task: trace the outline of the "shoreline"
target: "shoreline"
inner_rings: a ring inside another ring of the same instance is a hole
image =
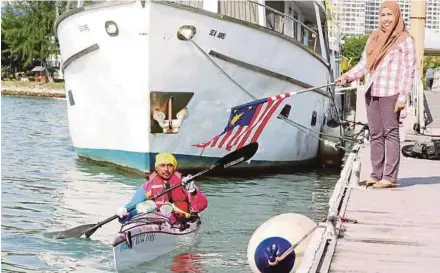
[[[66,98],[65,93],[63,89],[52,89],[39,86],[30,87],[18,86],[4,86],[3,83],[1,89],[1,93],[2,95],[13,96],[22,96],[37,97],[60,98]]]

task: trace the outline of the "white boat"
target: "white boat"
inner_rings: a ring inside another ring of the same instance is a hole
[[[198,237],[198,232],[201,225],[200,218],[196,217],[185,224],[173,225],[169,222],[167,218],[153,213],[151,214],[139,214],[132,218],[129,223],[124,224],[121,229],[115,237],[113,245],[113,251],[116,269],[119,271],[124,271],[150,261],[179,247],[194,245],[197,241]]]
[[[321,86],[334,81],[326,31],[321,26],[325,24],[325,9],[323,1],[250,1],[206,0],[202,1],[130,1],[108,2],[85,6],[79,1],[78,7],[59,16],[55,26],[63,61],[70,135],[77,154],[81,157],[112,163],[143,172],[150,172],[154,166],[154,156],[160,152],[173,152],[176,156],[181,170],[205,168],[228,152],[225,148],[230,138],[220,147],[199,148],[193,145],[209,141],[224,130],[230,114],[227,109],[256,99],[316,86]],[[259,168],[307,164],[315,160],[318,152],[318,139],[307,133],[309,128],[316,136],[332,109],[328,95],[334,90],[321,89],[286,98],[279,106],[257,139],[260,149],[249,164],[240,164],[238,168]],[[276,118],[283,108],[291,121],[306,127],[302,129]],[[253,140],[242,135],[239,142]]]

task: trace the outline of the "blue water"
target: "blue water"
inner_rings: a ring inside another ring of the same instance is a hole
[[[132,176],[117,169],[78,160],[69,136],[65,100],[2,96],[1,106],[2,116],[1,136],[2,144],[2,180],[1,184],[2,228],[2,272],[115,272],[111,243],[119,227],[116,220],[98,230],[89,240],[81,239],[58,240],[46,235],[47,232],[69,229],[78,225],[97,222],[113,215],[118,207],[128,202],[136,187],[143,182],[142,177]],[[140,272],[249,272],[246,254],[248,241],[256,228],[271,217],[282,213],[291,212],[303,214],[314,220],[321,220],[326,214],[328,200],[338,176],[337,171],[308,171],[287,175],[277,175],[248,179],[200,179],[196,182],[209,199],[209,208],[202,214],[203,223],[199,244],[189,249],[181,249],[163,256],[132,271]]]

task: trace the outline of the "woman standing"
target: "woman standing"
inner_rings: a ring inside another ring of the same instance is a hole
[[[400,160],[399,115],[405,107],[408,93],[412,90],[412,86],[416,64],[416,56],[414,40],[405,29],[405,24],[398,4],[394,1],[385,1],[381,4],[379,15],[380,19],[379,28],[370,35],[360,61],[357,65],[337,79],[336,84],[341,85],[359,79],[368,74],[368,78],[365,84],[365,97],[367,108],[367,117],[370,129],[371,161],[373,171],[366,184],[375,188],[391,188],[396,186]]]

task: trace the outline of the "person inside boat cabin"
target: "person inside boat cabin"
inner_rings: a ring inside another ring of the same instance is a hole
[[[123,223],[129,220],[138,213],[144,212],[134,209],[128,212],[128,209],[140,203],[153,198],[167,189],[182,183],[183,179],[182,174],[176,171],[178,163],[175,157],[170,153],[160,153],[156,155],[155,164],[155,170],[146,182],[139,186],[130,202],[116,211],[119,218],[119,222]],[[174,213],[171,213],[170,219],[173,223],[188,214],[201,212],[206,209],[208,201],[205,195],[198,189],[193,180],[159,197],[155,200],[157,210],[160,210],[161,206],[169,202],[175,205]]]

